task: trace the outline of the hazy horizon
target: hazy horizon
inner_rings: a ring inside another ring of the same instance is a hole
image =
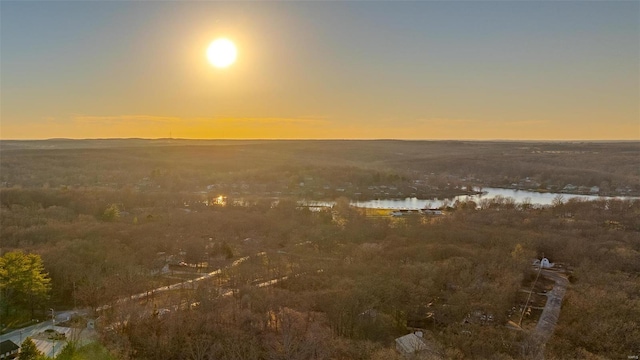
[[[1,2],[2,58],[0,140],[65,138],[78,139],[113,138],[254,139],[350,139],[556,141],[640,140],[640,2],[373,2],[369,3],[315,2],[230,3],[226,2]],[[238,48],[237,61],[227,68],[213,68],[205,55],[208,44],[221,36],[232,40]]]
[[[459,138],[437,139],[413,139],[391,138],[188,138],[166,137],[149,138],[139,137],[104,137],[82,138],[56,137],[54,138],[6,138],[4,139],[0,138],[0,142],[5,141],[86,141],[125,140],[142,140],[146,141],[165,140],[169,141],[173,140],[180,141],[235,141],[239,142],[246,141],[314,141],[369,141],[373,142],[377,141],[422,142],[504,142],[543,143],[547,142],[552,143],[560,143],[564,142],[575,143],[610,143],[627,142],[629,143],[640,142],[640,139],[498,139],[469,139]]]

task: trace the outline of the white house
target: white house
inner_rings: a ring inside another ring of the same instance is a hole
[[[532,265],[537,267],[546,268],[552,268],[554,265],[554,263],[552,263],[545,257],[543,257],[542,260],[536,259],[533,263]]]

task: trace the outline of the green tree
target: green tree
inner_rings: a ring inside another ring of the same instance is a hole
[[[30,337],[27,337],[23,343],[22,343],[20,351],[17,360],[38,360],[43,358],[44,354],[37,349],[36,345]]]
[[[25,254],[21,251],[14,251],[4,254],[0,259],[0,292],[4,300],[2,305],[5,307],[5,313],[8,317],[10,308],[29,306],[33,318],[35,305],[40,301],[45,300],[48,296],[51,288],[49,275],[45,271],[41,257],[36,254]]]
[[[69,341],[64,347],[57,355],[55,358],[57,360],[81,360],[84,358],[80,356],[79,357],[77,343],[74,341]]]
[[[102,219],[109,222],[118,220],[120,217],[120,211],[117,204],[110,204],[104,211],[102,215]]]

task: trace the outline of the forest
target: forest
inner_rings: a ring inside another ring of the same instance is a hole
[[[165,139],[153,140],[130,139],[126,140],[111,139],[107,140],[61,140],[1,141],[0,188],[83,188],[136,189],[142,191],[204,191],[212,189],[235,196],[290,196],[331,200],[343,195],[354,197],[396,197],[400,196],[445,197],[461,194],[467,186],[519,188],[542,191],[560,191],[570,186],[587,188],[598,187],[596,194],[640,196],[640,175],[637,167],[640,151],[638,142],[491,142],[469,141],[405,141],[389,140],[367,141],[241,141]],[[387,193],[369,189],[378,186],[396,187],[395,191]]]
[[[527,178],[562,188],[567,184],[638,191],[638,143],[603,143],[365,142],[249,142],[187,143],[176,140],[149,142],[140,140],[79,142],[60,140],[45,148],[46,142],[1,142],[0,236],[2,243],[0,282],[3,333],[34,318],[46,319],[49,308],[87,309],[87,317],[96,319],[104,359],[401,359],[393,340],[419,328],[430,348],[415,358],[477,359],[530,359],[543,354],[548,359],[585,358],[623,358],[640,353],[640,201],[631,199],[562,200],[544,208],[502,199],[451,204],[441,216],[414,214],[395,219],[382,211],[374,214],[349,206],[349,198],[371,187],[422,188],[425,194],[460,194],[470,186],[494,186]],[[534,259],[545,256],[566,269],[570,282],[551,341],[542,347],[530,336],[537,320],[536,314],[525,317],[519,330],[504,325],[517,322],[523,306],[521,294],[535,276]],[[310,197],[335,200],[335,206],[314,211],[297,202]],[[214,200],[222,195],[244,201],[220,203]],[[74,358],[71,347],[60,359]],[[584,162],[570,161],[574,156],[584,157]]]

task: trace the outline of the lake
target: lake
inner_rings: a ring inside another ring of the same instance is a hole
[[[637,197],[609,197],[593,195],[580,195],[560,193],[542,193],[530,191],[499,188],[482,188],[484,193],[480,195],[461,195],[448,200],[442,199],[419,199],[414,197],[402,199],[381,199],[362,201],[352,201],[350,205],[361,208],[388,209],[412,209],[439,208],[447,201],[451,205],[457,201],[464,201],[471,200],[477,202],[482,199],[491,199],[500,196],[513,198],[517,203],[521,203],[526,200],[533,205],[551,205],[556,196],[561,195],[565,201],[574,198],[581,198],[586,200],[609,199],[615,198],[622,199],[640,199]],[[309,201],[305,203],[310,206],[332,206],[335,202],[317,202]]]

